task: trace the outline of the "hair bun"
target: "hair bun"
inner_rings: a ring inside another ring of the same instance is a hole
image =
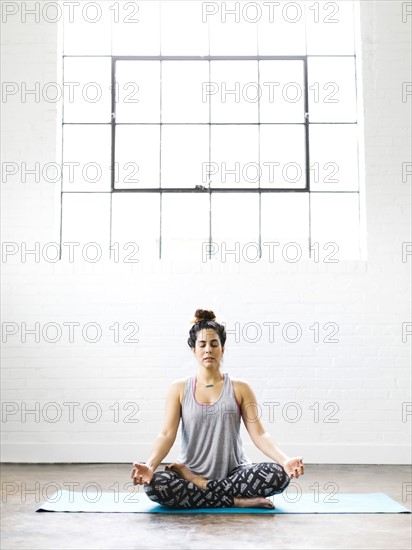
[[[217,318],[212,310],[201,309],[197,309],[195,313],[195,318],[193,321],[194,324],[198,323],[201,321],[205,320],[209,320],[213,321]]]

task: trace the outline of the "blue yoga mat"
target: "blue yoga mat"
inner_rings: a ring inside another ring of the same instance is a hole
[[[55,493],[38,508],[36,512],[85,512],[94,513],[98,512],[111,513],[147,513],[186,514],[197,513],[220,514],[297,514],[309,514],[322,513],[326,514],[359,513],[365,514],[386,513],[411,513],[411,511],[384,493],[371,493],[363,494],[349,493],[343,494],[335,493],[332,498],[331,493],[304,493],[290,498],[283,494],[271,497],[276,509],[246,508],[210,508],[188,509],[173,509],[157,504],[150,500],[144,492],[129,493],[125,492],[103,492],[92,496],[79,492],[60,490]]]

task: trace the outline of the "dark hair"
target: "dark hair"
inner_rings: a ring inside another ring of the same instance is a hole
[[[196,344],[197,333],[203,329],[213,329],[218,333],[222,348],[224,347],[226,340],[226,334],[225,327],[215,321],[216,317],[212,310],[197,309],[195,313],[195,318],[192,322],[194,323],[189,333],[189,337],[187,341],[190,348],[195,348]]]

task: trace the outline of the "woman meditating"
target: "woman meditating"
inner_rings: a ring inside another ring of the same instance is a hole
[[[225,327],[217,322],[213,311],[197,309],[194,322],[189,334],[188,343],[199,363],[196,375],[174,381],[171,385],[167,394],[164,426],[156,440],[151,454],[146,463],[134,462],[131,475],[134,484],[144,484],[144,490],[150,499],[159,504],[174,508],[233,507],[251,507],[274,508],[273,502],[265,497],[281,493],[287,488],[292,477],[297,478],[305,473],[302,457],[289,458],[276,445],[259,420],[256,398],[248,383],[220,371],[226,338]],[[245,453],[239,432],[241,417],[255,446],[275,462],[252,463]],[[182,421],[181,451],[177,461],[165,466],[165,471],[154,472],[174,444],[181,417]]]

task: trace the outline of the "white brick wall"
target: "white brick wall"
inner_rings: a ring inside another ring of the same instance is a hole
[[[23,264],[17,255],[3,263],[2,323],[16,323],[19,332],[2,345],[3,462],[127,462],[146,459],[163,420],[163,399],[170,381],[194,373],[196,366],[186,342],[193,313],[197,307],[211,307],[230,330],[255,322],[263,329],[261,339],[253,344],[253,328],[237,342],[234,334],[229,334],[223,370],[248,380],[255,391],[266,427],[287,454],[304,456],[306,463],[409,463],[411,414],[402,420],[402,404],[410,403],[410,338],[402,342],[402,323],[410,322],[410,259],[402,263],[402,242],[410,241],[410,178],[402,183],[402,163],[409,162],[411,98],[402,102],[402,83],[411,81],[409,62],[410,22],[402,23],[402,1],[361,1],[361,16],[365,129],[367,261],[318,264],[312,262],[205,265],[173,265],[164,261],[152,264],[34,262],[31,256]],[[29,243],[59,241],[60,185],[42,181],[21,183],[19,174],[2,183],[3,242]],[[23,104],[17,94],[2,104],[3,162],[47,163],[59,159],[58,106],[29,99]],[[16,17],[3,24],[3,82],[58,82],[57,26],[43,21],[20,23]],[[41,334],[39,343],[29,334],[25,343],[20,340],[22,323],[30,327],[52,323],[100,323],[103,338],[97,343],[86,342],[78,331],[70,344],[67,329],[58,343],[47,342]],[[300,324],[303,337],[291,344],[282,337],[281,328],[292,321]],[[103,412],[100,420],[92,423],[93,407],[89,408],[90,420],[82,418],[81,407],[95,401]],[[339,325],[338,343],[323,343],[328,321]],[[252,460],[263,460],[265,456],[253,447],[242,425],[244,446]],[[139,326],[138,343],[123,342],[131,330],[122,328],[128,321]],[[54,411],[49,407],[49,421],[45,420],[46,404],[54,402],[62,410],[61,420],[52,422]],[[38,402],[40,417],[29,416],[22,422],[21,407],[33,408]],[[272,343],[265,322],[280,322]],[[79,402],[71,423],[66,402]],[[316,344],[311,326],[319,322],[321,340]],[[120,343],[114,342],[113,323],[120,323]],[[178,440],[166,460],[177,459]],[[117,423],[114,415],[117,402],[121,409]],[[302,418],[292,422],[298,406]],[[139,422],[125,422],[129,414]]]

